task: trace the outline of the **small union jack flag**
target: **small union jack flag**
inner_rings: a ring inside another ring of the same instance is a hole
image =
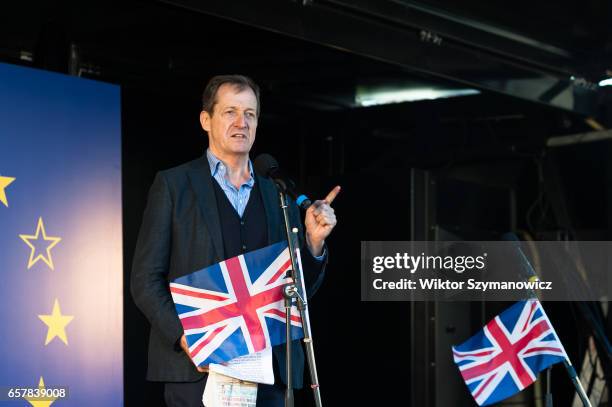
[[[281,242],[227,260],[179,278],[170,283],[171,294],[186,337],[192,359],[197,366],[205,366],[211,363],[221,363],[243,355],[259,352],[264,349],[286,342],[285,308],[284,303],[283,286],[290,281],[286,276],[286,272],[292,266],[286,242]],[[291,310],[292,340],[303,337],[301,318],[297,309],[294,305]]]
[[[462,376],[477,404],[481,406],[489,405],[509,397],[535,382],[537,373],[553,364],[564,361],[567,357],[565,351],[539,301],[534,298],[516,303],[489,322],[482,330],[461,345],[453,347],[454,361],[458,366]]]

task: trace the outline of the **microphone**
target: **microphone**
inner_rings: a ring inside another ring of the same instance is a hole
[[[313,203],[306,195],[296,193],[296,184],[289,178],[285,172],[281,170],[278,163],[275,158],[268,154],[263,153],[259,155],[254,161],[254,167],[257,173],[272,179],[280,190],[280,191],[289,195],[296,203],[299,207],[305,210]]]

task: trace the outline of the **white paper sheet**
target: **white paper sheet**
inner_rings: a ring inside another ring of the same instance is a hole
[[[272,363],[272,348],[267,348],[260,352],[239,357],[229,361],[225,364],[209,364],[209,371],[218,373],[241,380],[258,383],[274,384],[274,377]]]
[[[205,407],[255,407],[257,395],[257,384],[238,380],[215,372],[210,372],[208,376],[207,381],[202,400]]]

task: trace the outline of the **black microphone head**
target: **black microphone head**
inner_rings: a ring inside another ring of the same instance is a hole
[[[269,154],[263,153],[258,156],[254,161],[254,168],[257,173],[263,176],[268,177],[278,169],[279,165],[277,161],[274,157]]]

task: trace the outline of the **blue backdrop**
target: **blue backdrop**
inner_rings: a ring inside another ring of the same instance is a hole
[[[0,386],[38,387],[42,380],[46,386],[69,386],[69,398],[37,405],[70,406],[123,406],[121,160],[120,91],[119,86],[0,63]],[[19,402],[1,402],[11,406],[35,404],[23,399]]]

